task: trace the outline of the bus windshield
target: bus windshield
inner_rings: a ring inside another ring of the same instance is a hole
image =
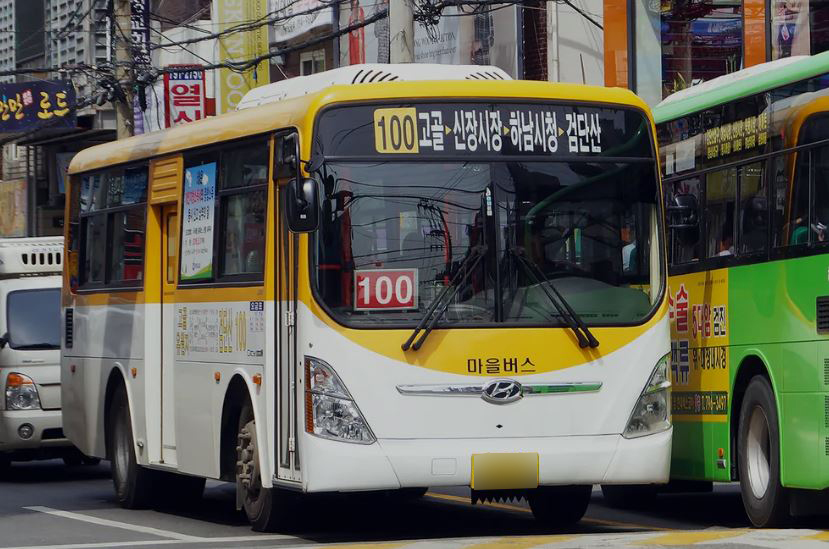
[[[455,278],[458,286],[442,316],[440,325],[507,323],[523,325],[563,325],[565,321],[549,296],[551,284],[588,325],[615,325],[641,322],[650,315],[661,291],[661,265],[658,252],[658,189],[654,162],[639,160],[604,162],[576,159],[567,162],[511,161],[475,162],[326,162],[319,178],[324,195],[322,220],[316,239],[316,290],[324,306],[341,322],[366,325],[391,324],[410,327],[420,321],[437,295]],[[482,261],[463,261],[475,250],[484,252]]]
[[[60,349],[60,288],[20,290],[10,292],[7,296],[7,312],[8,340],[10,348],[20,350],[35,350]]]

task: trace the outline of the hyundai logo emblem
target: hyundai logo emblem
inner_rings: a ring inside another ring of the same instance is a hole
[[[523,396],[523,392],[521,384],[516,381],[506,379],[492,380],[483,387],[482,398],[486,401],[495,404],[505,404],[517,401]]]

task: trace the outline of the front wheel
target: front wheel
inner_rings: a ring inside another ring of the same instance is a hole
[[[125,387],[121,386],[115,390],[109,410],[111,421],[107,438],[113,482],[116,494],[116,498],[121,506],[128,509],[138,509],[148,507],[152,501],[156,483],[156,477],[155,472],[140,466],[137,462],[135,454],[133,434],[131,428],[131,419]]]
[[[757,375],[750,381],[741,406],[738,437],[738,463],[742,498],[747,515],[754,526],[762,528],[781,526],[789,520],[789,493],[780,483],[780,454],[778,416],[773,391],[767,379]]]
[[[237,433],[237,452],[236,477],[237,505],[243,509],[254,531],[267,532],[274,531],[283,526],[290,505],[286,500],[292,496],[275,488],[265,488],[262,484],[256,425],[252,408],[248,401],[241,411]]]
[[[579,522],[586,512],[590,499],[592,489],[591,485],[579,486],[553,486],[541,487],[529,491],[527,498],[531,509],[535,518],[544,525],[556,528],[569,527]]]

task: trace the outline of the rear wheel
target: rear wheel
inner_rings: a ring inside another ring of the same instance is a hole
[[[130,509],[137,509],[147,507],[151,502],[156,483],[156,475],[154,471],[144,468],[137,464],[134,447],[134,440],[131,428],[131,420],[125,388],[121,385],[116,390],[113,396],[109,411],[111,419],[110,429],[107,438],[111,463],[112,476],[117,500],[122,507]]]
[[[259,444],[256,432],[256,425],[251,405],[248,401],[242,408],[239,418],[236,455],[237,459],[236,468],[236,480],[237,502],[243,509],[254,531],[274,531],[282,526],[285,518],[286,511],[286,501],[291,495],[274,488],[266,488],[262,485],[261,470],[259,459]]]
[[[602,485],[601,487],[605,502],[608,506],[623,509],[630,509],[647,507],[655,501],[657,493],[657,485]]]
[[[580,486],[552,486],[542,487],[529,491],[527,498],[531,509],[535,518],[544,525],[557,528],[572,526],[580,521],[586,512],[589,503],[592,490],[592,485]]]
[[[738,460],[742,498],[747,515],[754,526],[762,528],[780,526],[789,520],[789,493],[780,483],[780,454],[778,416],[773,391],[767,379],[761,376],[755,376],[749,383],[741,406],[738,439]]]

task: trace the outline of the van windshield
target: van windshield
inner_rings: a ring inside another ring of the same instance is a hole
[[[12,349],[21,350],[37,350],[60,349],[60,289],[56,288],[47,289],[19,290],[10,292],[7,296],[7,312],[8,344]]]

